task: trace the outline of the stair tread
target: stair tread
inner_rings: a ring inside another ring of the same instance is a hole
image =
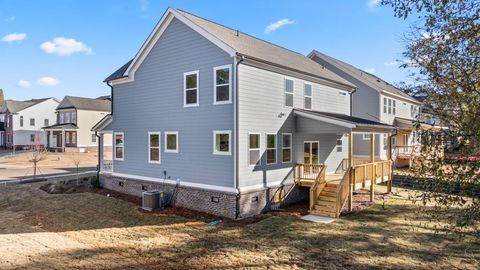
[[[314,215],[323,216],[329,217],[336,218],[336,214],[332,213],[327,213],[322,211],[312,210],[310,213]]]
[[[336,200],[336,196],[334,197],[322,196],[324,197],[320,196],[318,200],[319,201],[326,201],[335,202]]]

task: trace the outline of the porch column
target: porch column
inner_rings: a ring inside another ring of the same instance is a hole
[[[103,133],[99,133],[98,149],[98,153],[99,157],[98,159],[99,165],[98,163],[99,169],[99,171],[102,171],[103,169],[104,151],[104,138]]]
[[[374,200],[374,187],[376,180],[376,167],[374,163],[375,161],[375,135],[376,134],[372,133],[370,135],[370,161],[372,168],[371,173],[372,173],[371,177],[370,194],[370,202],[373,202]]]
[[[62,136],[62,152],[65,152],[65,130],[62,130],[62,134],[61,132]]]
[[[351,131],[348,135],[348,168],[350,168],[346,171],[349,172],[349,185],[348,206],[348,211],[352,211],[353,209],[353,199],[354,179],[354,175],[352,170],[353,160],[352,161],[353,155],[353,134]]]
[[[391,139],[391,135],[392,134],[388,133],[387,142],[387,160],[390,161],[389,166],[389,180],[387,184],[387,193],[391,193],[392,188],[393,176],[393,172],[392,153],[392,148]]]

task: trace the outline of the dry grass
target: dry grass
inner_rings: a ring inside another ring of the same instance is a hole
[[[98,157],[97,152],[93,151],[94,152],[82,153],[72,153],[68,152],[62,153],[49,152],[45,160],[39,163],[39,166],[43,167],[54,166],[63,167],[61,166],[74,167],[74,160],[78,159],[80,162],[80,166],[97,166]],[[0,157],[0,164],[4,165],[27,166],[32,166],[32,163],[28,161],[31,157],[30,153],[26,152],[21,152],[12,156],[8,155]],[[104,155],[106,159],[111,158],[112,155],[110,151]]]
[[[38,189],[39,184],[33,184],[0,189],[0,269],[76,269],[231,269],[247,268],[274,269],[329,269],[340,268],[363,269],[453,269],[458,268],[479,269],[480,243],[473,236],[457,237],[453,235],[437,234],[419,225],[421,219],[403,191],[387,201],[362,212],[348,215],[331,224],[317,224],[304,221],[295,216],[286,214],[271,217],[253,224],[209,227],[205,222],[187,219],[173,215],[142,213],[138,205],[113,198],[91,193],[62,194],[50,195]]]

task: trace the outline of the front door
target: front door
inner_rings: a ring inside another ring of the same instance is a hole
[[[57,135],[52,135],[52,141],[50,146],[53,147],[57,147]]]
[[[319,155],[318,157],[319,151],[319,142],[317,141],[305,141],[304,144],[304,164],[319,164]]]

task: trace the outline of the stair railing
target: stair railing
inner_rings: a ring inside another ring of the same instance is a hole
[[[335,195],[336,193],[336,198],[335,213],[337,219],[339,217],[343,207],[348,198],[350,190],[350,187],[352,175],[352,168],[348,168],[339,184],[338,183]]]
[[[326,172],[326,165],[321,165],[320,171],[319,171],[314,183],[313,184],[310,188],[309,193],[309,207],[310,211],[314,209],[314,206],[319,197],[321,192],[325,186],[326,184],[326,176],[325,178]]]

